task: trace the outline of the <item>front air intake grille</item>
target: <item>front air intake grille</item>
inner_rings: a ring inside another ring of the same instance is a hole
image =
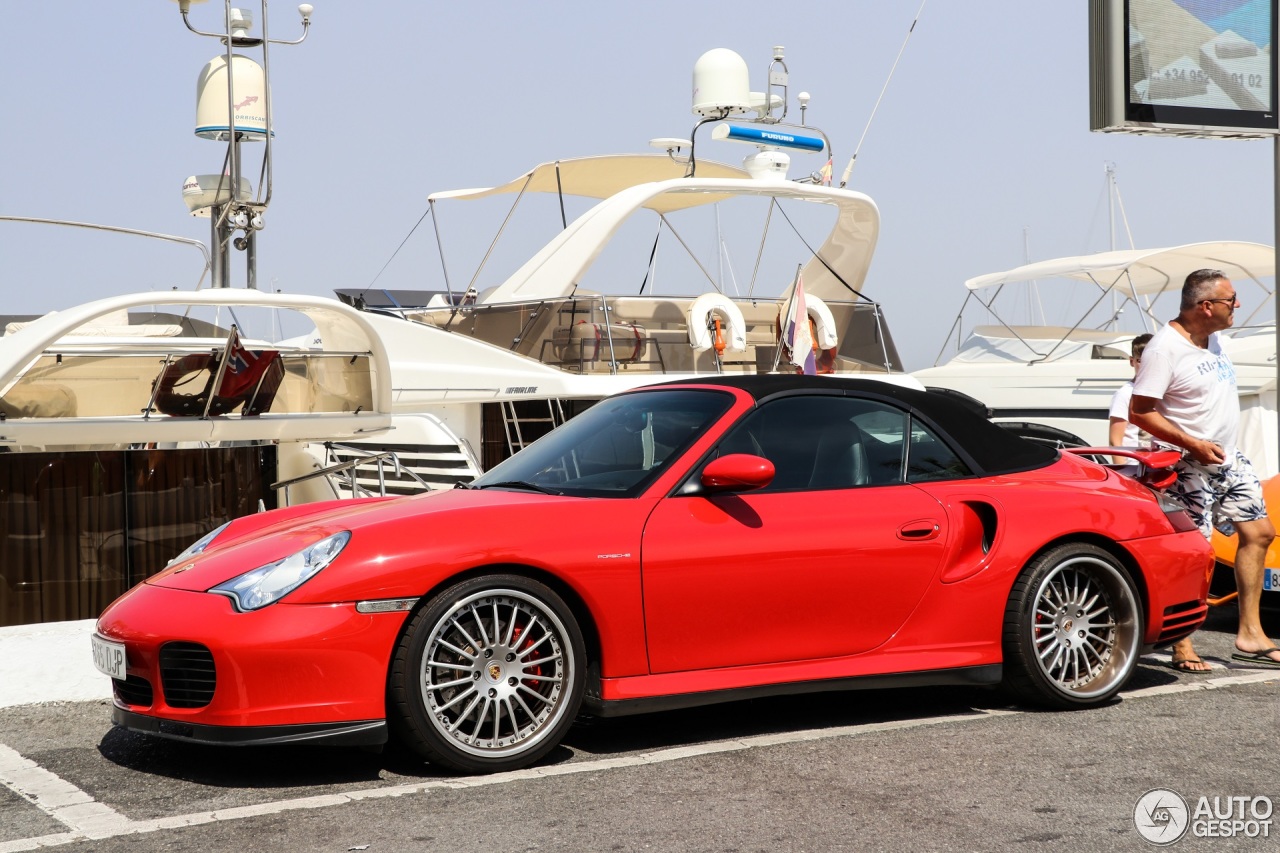
[[[124,682],[112,678],[112,684],[116,698],[123,704],[140,707],[150,707],[153,702],[153,689],[151,683],[142,677],[130,674]]]
[[[162,688],[165,701],[172,708],[197,708],[207,706],[213,698],[216,682],[215,666],[210,650],[201,644],[186,642],[171,642],[161,647],[159,656]]]

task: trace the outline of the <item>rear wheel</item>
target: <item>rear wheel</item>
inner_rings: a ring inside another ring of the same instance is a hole
[[[413,616],[393,659],[389,682],[389,720],[400,739],[432,763],[465,772],[495,772],[527,766],[552,751],[572,723],[581,702],[585,680],[585,653],[581,631],[564,601],[546,585],[512,574],[466,580],[440,593]]]
[[[1077,708],[1098,705],[1112,698],[1130,678],[1137,663],[1142,633],[1142,615],[1138,597],[1128,573],[1112,555],[1093,545],[1077,543],[1058,546],[1035,559],[1025,568],[1015,584],[1006,607],[1003,638],[1006,686],[1023,700],[1059,708]]]

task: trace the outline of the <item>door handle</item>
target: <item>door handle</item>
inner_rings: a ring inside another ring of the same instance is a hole
[[[897,532],[898,538],[907,541],[923,541],[935,538],[940,534],[940,526],[935,520],[923,519],[909,522],[900,527]]]

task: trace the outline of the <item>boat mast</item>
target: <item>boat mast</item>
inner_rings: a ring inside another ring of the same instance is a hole
[[[1116,191],[1115,170],[1114,163],[1109,162],[1104,165],[1108,186],[1108,208],[1109,250],[1114,252],[1115,248],[1114,201],[1114,196]]]
[[[1031,299],[1029,307],[1029,316],[1032,323],[1036,323],[1036,309],[1039,308],[1039,322],[1041,326],[1047,324],[1042,298],[1038,286],[1038,280],[1032,279],[1029,283],[1029,287]],[[1029,243],[1029,227],[1024,226],[1023,232],[1024,252],[1023,265],[1032,263]]]
[[[1109,251],[1116,251],[1115,228],[1115,206],[1119,206],[1120,214],[1130,249],[1136,248],[1116,179],[1116,163],[1108,161],[1104,163],[1107,186],[1109,229]],[[1119,318],[1123,310],[1113,283],[1111,317],[1105,326],[1113,330],[1118,328]],[[1148,297],[1145,306],[1137,302],[1149,314],[1150,302]],[[1142,324],[1146,327],[1145,317]],[[1138,299],[1134,296],[1135,304]]]
[[[185,26],[197,35],[219,39],[227,50],[207,63],[197,82],[196,136],[228,143],[222,173],[218,175],[194,175],[184,183],[183,195],[192,214],[211,218],[212,263],[212,287],[231,287],[230,248],[245,252],[247,289],[257,289],[257,233],[265,227],[264,215],[271,198],[271,155],[273,131],[269,79],[269,44],[300,44],[308,35],[313,7],[305,3],[298,7],[303,27],[302,35],[293,41],[271,40],[267,33],[267,0],[260,0],[261,36],[251,36],[254,20],[251,11],[232,7],[231,0],[224,0],[223,29],[219,32],[202,31],[193,26],[189,17],[191,4],[204,0],[177,0]],[[242,142],[264,142],[258,194],[254,195],[244,178]],[[238,51],[261,50],[261,64]]]

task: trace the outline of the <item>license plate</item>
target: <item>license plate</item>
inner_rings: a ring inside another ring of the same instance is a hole
[[[94,666],[101,672],[115,679],[126,680],[126,650],[123,644],[108,641],[96,635],[91,635],[91,646]]]
[[[1280,592],[1280,569],[1271,569],[1269,568],[1265,570],[1263,587],[1265,591],[1273,591]]]

